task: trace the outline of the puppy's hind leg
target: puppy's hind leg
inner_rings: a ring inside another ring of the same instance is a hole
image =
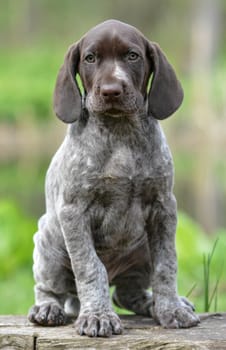
[[[150,268],[148,264],[145,265],[131,268],[130,270],[117,277],[114,282],[115,282],[116,287],[112,297],[115,305],[133,312],[138,315],[151,317],[152,293],[147,290],[149,286],[150,280]]]
[[[34,239],[35,243],[34,256],[34,263],[33,268],[36,285],[35,286],[35,305],[29,310],[28,318],[32,323],[36,323],[45,326],[56,326],[65,324],[68,319],[64,310],[64,305],[68,295],[68,293],[76,294],[76,289],[72,272],[63,259],[61,251],[57,254],[57,250],[54,244],[56,237],[50,234],[46,224],[46,218],[44,215],[39,222],[39,230],[36,234]]]

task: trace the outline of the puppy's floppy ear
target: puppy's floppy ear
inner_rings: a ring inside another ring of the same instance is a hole
[[[148,110],[149,114],[156,118],[161,120],[166,118],[172,114],[178,109],[182,102],[183,98],[183,90],[180,83],[177,79],[175,72],[160,48],[156,43],[148,42],[148,52],[149,58],[153,73],[153,77],[150,89],[148,95]]]
[[[68,50],[66,54],[64,62],[62,66],[59,71],[56,82],[54,93],[53,104],[54,110],[58,118],[67,123],[72,123],[80,116],[82,107],[82,101],[80,92],[75,78],[79,61],[79,47],[78,43],[74,43]]]

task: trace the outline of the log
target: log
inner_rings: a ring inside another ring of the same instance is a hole
[[[42,327],[33,325],[27,320],[25,316],[0,316],[0,349],[9,350],[19,350],[23,349],[40,350],[48,349],[67,350],[77,349],[82,350],[104,350],[113,349],[122,350],[126,349],[141,350],[165,350],[163,349],[172,350],[221,350],[226,349],[226,313],[217,313],[213,314],[200,314],[201,322],[197,327],[187,329],[164,329],[158,325],[151,319],[133,315],[125,315],[121,317],[124,327],[124,331],[122,335],[116,335],[109,338],[91,338],[84,336],[82,337],[77,335],[72,323],[68,325],[59,327]]]

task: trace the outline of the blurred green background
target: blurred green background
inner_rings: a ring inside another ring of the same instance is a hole
[[[178,200],[179,220],[177,235],[177,246],[179,265],[178,281],[180,294],[185,295],[192,289],[190,299],[195,302],[198,312],[204,311],[204,295],[206,290],[203,271],[203,255],[211,252],[214,242],[218,239],[211,263],[209,276],[210,282],[210,294],[214,291],[217,281],[217,299],[212,303],[211,310],[226,311],[226,263],[225,259],[226,245],[226,167],[225,159],[226,145],[226,2],[222,0],[122,0],[63,0],[3,0],[0,4],[0,209],[0,314],[25,314],[33,302],[32,256],[33,243],[32,237],[36,229],[37,218],[45,211],[44,190],[44,178],[50,159],[63,139],[66,126],[54,117],[52,109],[52,94],[57,73],[68,46],[82,36],[86,31],[99,22],[111,18],[122,20],[136,26],[151,40],[158,42],[175,68],[184,88],[185,96],[183,105],[175,115],[162,123],[174,157],[175,167],[175,192]]]

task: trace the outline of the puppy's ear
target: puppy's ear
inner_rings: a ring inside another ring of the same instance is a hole
[[[177,79],[175,72],[160,48],[156,43],[148,42],[148,52],[150,63],[152,70],[153,76],[150,89],[148,95],[148,110],[149,114],[156,118],[161,120],[166,118],[172,114],[178,109],[182,102],[183,98],[183,90],[180,83]]]
[[[79,47],[78,42],[69,48],[67,53],[63,64],[59,71],[56,82],[54,93],[53,104],[54,110],[58,118],[67,123],[72,123],[80,116],[82,107],[82,101],[80,92],[75,78],[79,61]]]

